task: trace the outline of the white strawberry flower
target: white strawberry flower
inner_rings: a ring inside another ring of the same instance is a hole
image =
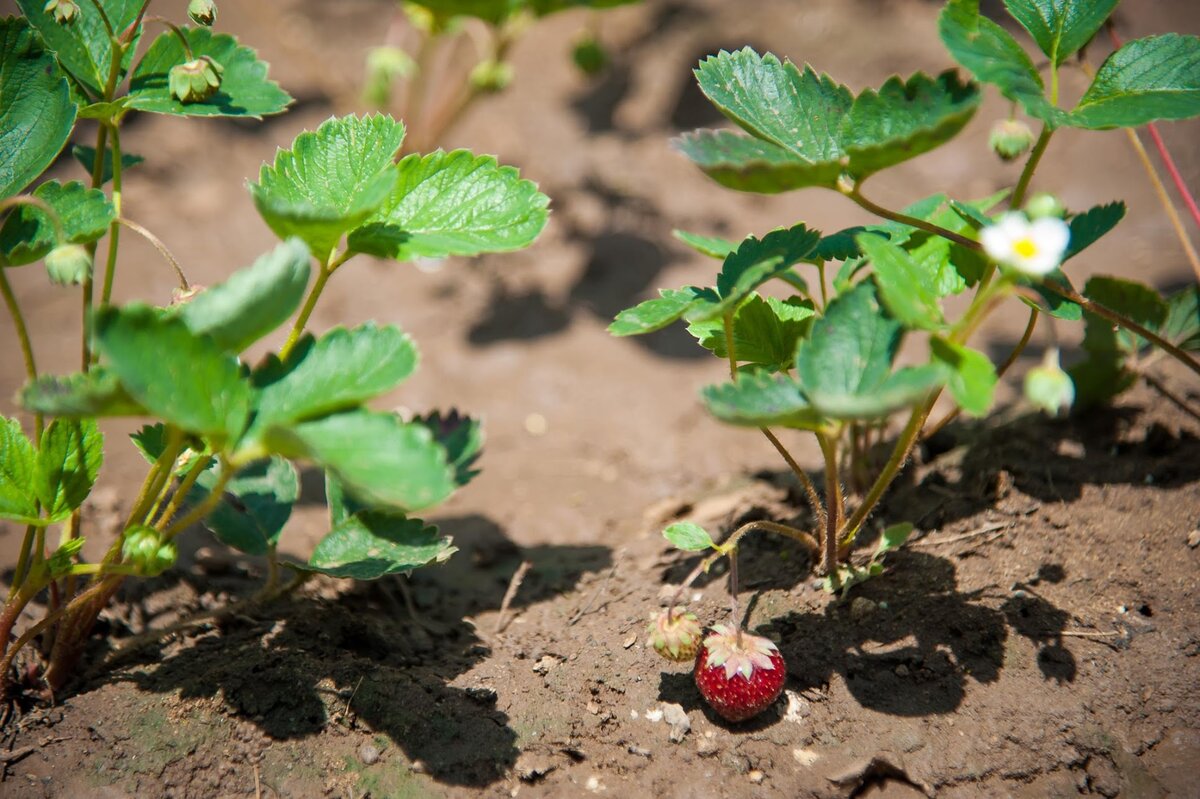
[[[1043,276],[1055,270],[1061,263],[1070,239],[1070,229],[1063,220],[1053,217],[1043,217],[1030,221],[1022,212],[1010,212],[1001,217],[996,224],[984,228],[981,233],[981,243],[988,256],[1002,265],[1031,276]]]

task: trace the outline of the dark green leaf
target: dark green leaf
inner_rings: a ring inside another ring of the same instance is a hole
[[[44,431],[36,462],[36,492],[49,521],[62,521],[83,504],[97,478],[103,458],[103,436],[93,419],[54,419]]]
[[[733,334],[735,356],[739,363],[750,363],[775,372],[791,368],[799,341],[807,334],[814,312],[811,301],[795,299],[785,302],[773,297],[764,298],[754,293],[738,310],[734,319]],[[701,345],[720,358],[727,358],[723,318],[689,325],[689,332],[696,337]]]
[[[1024,296],[1020,296],[1021,301],[1030,306],[1047,313],[1056,318],[1068,321],[1079,321],[1083,316],[1083,310],[1077,303],[1065,298],[1050,289],[1050,285],[1057,284],[1067,288],[1071,288],[1070,282],[1061,269],[1057,269],[1045,277],[1042,281],[1022,280],[1024,284],[1029,286],[1042,297],[1045,302],[1045,306],[1039,305]]]
[[[85,538],[73,538],[62,543],[47,559],[46,565],[48,574],[53,580],[67,575],[76,561],[76,557],[85,543]]]
[[[20,192],[52,163],[66,142],[75,122],[76,107],[71,98],[68,81],[59,67],[54,55],[47,51],[40,37],[23,18],[0,19],[0,200]],[[25,5],[36,6],[35,14],[45,17],[40,4],[24,0]]]
[[[1166,320],[1169,312],[1167,303],[1152,288],[1136,282],[1112,277],[1097,276],[1089,279],[1082,293],[1091,301],[1119,313],[1152,330],[1159,328]],[[1085,331],[1083,349],[1093,352],[1116,351],[1125,354],[1133,354],[1147,343],[1134,334],[1123,329],[1117,330],[1111,322],[1085,311]]]
[[[392,514],[373,512],[364,512],[349,517],[324,537],[318,544],[305,568],[331,576],[367,580],[404,572],[436,562],[445,562],[456,550],[449,537],[439,536],[437,527],[420,520]]]
[[[84,168],[90,175],[94,169],[96,148],[81,145],[72,145],[71,154]],[[101,176],[101,186],[107,183],[113,178],[113,160],[111,147],[107,147],[105,150]],[[141,163],[145,160],[142,156],[122,151],[121,160],[122,171]]]
[[[483,441],[482,427],[479,421],[461,414],[455,409],[444,415],[436,411],[414,419],[414,423],[423,425],[429,428],[434,437],[446,450],[449,463],[454,469],[456,482],[459,487],[466,485],[480,472],[473,467],[481,452]]]
[[[193,334],[181,319],[165,317],[161,311],[142,305],[132,305],[122,308],[105,308],[96,313],[94,325],[97,348],[130,396],[154,415],[189,432],[210,436],[218,441],[235,440],[245,428],[249,413],[252,389],[248,381],[242,377],[237,359],[224,351],[210,338]]]
[[[102,96],[109,77],[113,51],[110,35],[95,4],[86,0],[75,0],[80,12],[70,25],[60,25],[45,9],[45,0],[16,0],[28,19],[38,30],[47,47],[54,52],[62,66],[94,96]],[[103,6],[115,33],[119,34],[135,21],[143,0],[104,0]],[[137,44],[136,37],[124,58],[117,78],[121,78],[128,67]]]
[[[946,384],[956,403],[971,416],[984,416],[990,408],[998,378],[994,366],[986,355],[975,350],[935,336],[930,339],[931,352],[935,363],[943,365],[946,369]]]
[[[862,256],[855,241],[857,236],[868,229],[861,226],[857,226],[844,229],[828,236],[823,236],[809,257],[821,261],[843,261]],[[881,233],[885,238],[887,237],[887,233]]]
[[[534,242],[548,219],[548,198],[539,192],[535,183],[520,178],[516,168],[499,165],[492,156],[476,156],[465,150],[406,156],[398,165],[399,179],[368,224],[349,235],[348,244],[351,250],[404,261],[420,258],[436,258],[518,250]]]
[[[1063,261],[1071,258],[1093,244],[1116,226],[1124,217],[1127,208],[1123,202],[1117,201],[1103,205],[1099,205],[1073,217],[1069,221],[1070,233],[1069,244]]]
[[[701,526],[688,522],[680,522],[671,525],[664,529],[662,535],[673,545],[677,548],[684,551],[701,551],[716,547],[709,533]]]
[[[738,381],[706,387],[702,392],[702,398],[709,411],[717,418],[729,424],[755,427],[778,426],[815,430],[820,429],[824,420],[806,399],[799,383],[790,377],[773,375],[763,372],[751,372],[739,375]]]
[[[693,287],[686,287],[682,289],[660,289],[661,298],[645,301],[634,307],[620,312],[608,328],[609,333],[615,336],[623,336],[647,334],[663,328],[684,316],[689,310],[702,304],[709,305],[717,303],[720,299],[712,289],[701,289]]]
[[[253,265],[235,273],[223,282],[205,289],[177,308],[178,315],[193,333],[210,335],[222,349],[238,353],[285,322],[298,307],[306,289],[310,270],[310,253],[300,239],[289,239],[255,261]]]
[[[895,318],[908,327],[917,329],[936,330],[944,327],[944,319],[938,300],[938,295],[927,285],[930,281],[919,265],[905,250],[872,233],[863,233],[858,237],[857,242],[864,255],[870,259],[878,287],[884,303]]]
[[[707,237],[681,230],[676,229],[671,232],[675,238],[702,254],[719,259],[723,259],[737,249],[737,243],[723,238],[715,237]]]
[[[225,486],[223,497],[203,523],[224,543],[250,555],[264,555],[276,544],[299,495],[299,481],[296,471],[288,461],[278,456],[268,460],[258,461],[240,470]],[[214,487],[218,477],[214,468],[201,474],[189,503],[194,505],[204,500]]]
[[[773,230],[761,239],[751,236],[743,241],[735,252],[726,257],[717,279],[717,293],[720,299],[716,304],[706,303],[697,304],[686,310],[686,318],[692,322],[703,322],[732,312],[761,285],[788,272],[792,266],[810,255],[820,238],[820,233],[806,228],[802,223],[791,228]]]
[[[1051,59],[1052,65],[1059,65],[1085,45],[1096,33],[1118,4],[1119,0],[1003,0],[1009,12],[1029,32],[1045,55]]]
[[[223,116],[256,118],[281,113],[291,104],[292,98],[275,83],[267,78],[268,65],[258,59],[254,50],[240,45],[234,37],[226,34],[215,34],[207,27],[192,28],[184,27],[183,31],[187,38],[194,57],[208,56],[224,67],[220,88],[210,97],[200,102],[181,103],[169,90],[168,75],[171,68],[188,60],[182,44],[172,31],[165,31],[157,37],[134,69],[128,97],[128,107],[154,113],[197,116]]]
[[[325,262],[343,236],[366,221],[384,202],[397,183],[398,176],[393,159],[406,135],[404,125],[383,114],[362,117],[350,116],[326,120],[316,131],[306,131],[297,136],[291,149],[278,151],[274,163],[261,168],[258,183],[250,183],[250,190],[260,214],[279,238],[297,236],[307,243],[318,260]]]
[[[122,386],[118,377],[105,366],[94,367],[87,373],[77,373],[66,376],[42,376],[24,387],[19,396],[20,406],[32,412],[55,416],[80,417],[109,417],[146,415],[146,409],[133,399]]]
[[[1102,64],[1091,85],[1067,119],[1066,124],[1091,129],[1140,126],[1155,120],[1180,120],[1200,115],[1200,37],[1172,33],[1128,42]]]
[[[448,497],[457,485],[445,448],[435,440],[429,429],[423,425],[402,422],[393,415],[362,410],[354,410],[287,427],[275,426],[268,431],[267,442],[272,451],[290,458],[308,458],[334,475],[353,496],[371,506],[409,511],[432,506]]]
[[[64,185],[55,180],[41,184],[32,195],[45,202],[57,215],[63,226],[66,241],[75,244],[86,244],[96,241],[105,234],[115,215],[114,208],[102,191],[88,188],[76,180]],[[0,260],[14,266],[31,263],[45,257],[58,243],[56,229],[48,215],[34,206],[21,205],[10,214],[0,229]]]
[[[37,492],[35,488],[36,472],[36,452],[34,446],[25,436],[19,423],[15,420],[0,416],[0,517],[27,524],[38,523]]]
[[[1200,286],[1192,285],[1173,294],[1167,299],[1168,313],[1165,321],[1157,332],[1168,340],[1185,350],[1192,351],[1200,350]]]
[[[1105,403],[1118,395],[1133,385],[1137,378],[1137,374],[1125,368],[1125,356],[1114,349],[1102,351],[1089,351],[1085,360],[1066,369],[1075,389],[1075,400],[1072,408],[1083,410]]]
[[[803,160],[791,152],[770,142],[724,130],[702,130],[685,134],[673,142],[674,146],[708,175],[722,185],[736,190],[766,194],[783,192],[811,186],[834,187],[843,168],[839,161],[819,162],[815,163]]]

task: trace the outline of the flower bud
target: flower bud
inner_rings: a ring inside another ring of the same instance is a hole
[[[170,94],[184,104],[204,101],[216,93],[221,83],[223,67],[209,56],[202,56],[194,60],[174,66],[169,72],[168,81]]]
[[[1042,364],[1029,370],[1024,380],[1024,393],[1029,402],[1050,415],[1056,415],[1072,405],[1075,394],[1074,385],[1069,375],[1061,369],[1058,349],[1052,348],[1046,351]]]
[[[695,614],[686,611],[680,606],[673,610],[669,609],[661,611],[651,622],[648,629],[648,642],[659,655],[674,662],[684,662],[694,659],[701,639],[702,629]]]
[[[50,251],[44,259],[47,271],[51,280],[58,285],[74,285],[81,284],[90,278],[92,271],[92,259],[86,248],[81,245],[68,243],[59,245]]]
[[[388,46],[372,48],[368,53],[366,61],[366,78],[363,92],[364,100],[373,107],[386,108],[390,103],[392,90],[395,82],[411,75],[416,71],[416,64],[404,49]]]
[[[1027,215],[1031,219],[1050,217],[1061,219],[1066,215],[1066,209],[1059,199],[1050,193],[1041,192],[1029,199],[1024,209]]]
[[[79,13],[79,8],[74,0],[48,0],[44,7],[45,13],[53,15],[56,22],[61,25],[68,25],[73,23],[77,20]]]
[[[477,64],[470,74],[470,84],[482,92],[493,93],[501,91],[509,85],[513,77],[513,69],[511,65],[502,61],[487,60]]]
[[[593,76],[599,73],[607,66],[609,59],[607,51],[594,35],[586,34],[577,40],[572,51],[572,58],[577,67],[588,76]]]
[[[1030,128],[1023,121],[1012,119],[999,121],[990,132],[989,143],[992,150],[1004,161],[1012,161],[1028,151],[1033,145],[1035,138]]]
[[[190,0],[187,11],[188,16],[195,24],[210,27],[214,24],[217,14],[217,8],[214,0]]]
[[[122,555],[125,561],[134,567],[139,574],[150,577],[156,576],[172,566],[177,558],[177,546],[172,542],[163,542],[158,531],[148,527],[140,526],[127,531],[122,546]]]

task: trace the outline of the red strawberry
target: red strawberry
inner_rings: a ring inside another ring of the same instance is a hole
[[[704,698],[719,715],[732,722],[744,721],[758,714],[773,704],[782,692],[786,677],[785,663],[776,645],[768,639],[743,632],[739,635],[731,625],[717,624],[705,639],[697,655],[694,674],[697,686]]]

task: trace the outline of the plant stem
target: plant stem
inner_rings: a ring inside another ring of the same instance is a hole
[[[115,222],[132,230],[147,239],[159,252],[175,272],[182,290],[187,291],[190,286],[185,274],[177,260],[163,242],[155,235],[143,226],[124,217],[116,217]]]
[[[170,30],[181,43],[188,61],[194,61],[195,57],[188,40],[186,36],[177,24],[166,18],[158,15],[144,15],[143,19],[145,23],[154,22],[159,23]]]
[[[193,524],[202,520],[213,510],[223,497],[224,489],[233,476],[233,469],[226,463],[222,462],[222,470],[216,484],[206,498],[180,519],[169,526],[163,531],[163,538],[168,541]]]
[[[92,5],[96,8],[103,24],[110,39],[111,40],[116,40],[116,35],[114,29],[110,20],[101,3],[99,0],[91,0]]]
[[[15,565],[14,574],[7,598],[10,603],[22,586],[28,573],[29,562],[33,544],[35,525],[28,525],[22,540],[18,558]],[[0,639],[1,646],[4,639]]]
[[[325,264],[321,266],[316,280],[292,328],[279,356],[281,360],[286,360],[298,342],[304,331],[306,325],[325,286],[333,272],[350,257],[348,253],[343,253],[340,257],[331,251]]]
[[[40,587],[35,590],[25,587],[8,599],[0,613],[0,652],[5,653],[5,662],[11,662],[11,657],[15,655],[16,647],[10,645],[10,641],[12,630],[25,607],[33,599]],[[0,680],[4,680],[7,675],[7,667],[4,671],[0,671]]]
[[[115,217],[109,228],[109,239],[103,285],[100,300],[100,306],[105,308],[110,302],[115,272],[117,253],[119,245],[120,221],[122,210],[122,181],[121,152],[118,126],[114,123],[111,128],[113,172],[111,201],[115,212]]]
[[[978,242],[942,227],[920,219],[900,213],[874,203],[861,194],[857,185],[851,188],[842,190],[843,195],[850,199],[864,209],[876,215],[944,238],[972,249],[978,250],[980,246]]]
[[[1010,200],[1010,208],[1019,208],[1022,204],[1034,173],[1046,149],[1053,134],[1053,130],[1047,125],[1043,125],[1042,130],[1027,160]]]
[[[1200,422],[1200,413],[1187,404],[1185,400],[1167,388],[1163,382],[1147,372],[1140,372],[1140,375],[1145,382],[1160,393],[1164,397],[1194,419]]]
[[[729,590],[731,601],[731,620],[736,631],[736,642],[740,648],[742,641],[742,626],[740,617],[738,592],[739,588],[738,571],[737,548],[732,546],[727,553],[730,562],[729,579]]]
[[[1126,128],[1125,133],[1152,185],[1161,205],[1190,264],[1200,280],[1200,258],[1165,186],[1137,133],[1134,128]]]
[[[206,470],[213,460],[212,456],[207,456],[196,460],[174,493],[170,501],[160,517],[154,524],[155,529],[162,531],[172,520],[185,500],[201,474]]]
[[[30,381],[37,381],[38,373],[35,357],[26,323],[7,277],[7,269],[0,263],[0,292],[3,296],[5,303],[12,318],[22,353],[27,377]],[[37,442],[40,442],[44,424],[44,419],[42,413],[35,413],[34,418]]]
[[[825,463],[825,484],[827,517],[821,540],[821,558],[820,569],[822,573],[830,576],[836,581],[836,574],[838,555],[838,534],[843,504],[838,467],[838,454],[837,437],[820,432],[817,436]]]

